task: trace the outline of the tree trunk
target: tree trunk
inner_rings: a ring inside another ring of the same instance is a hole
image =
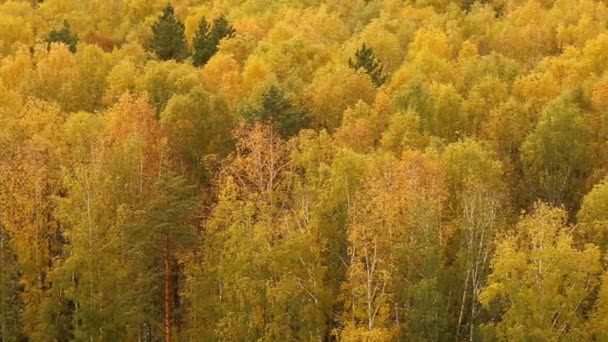
[[[166,337],[165,342],[172,342],[172,323],[171,312],[172,308],[171,301],[171,274],[170,261],[171,249],[169,235],[165,234],[165,240],[164,271],[164,306],[165,310],[164,315],[165,333]]]

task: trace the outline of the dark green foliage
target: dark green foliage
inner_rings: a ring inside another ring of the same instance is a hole
[[[19,313],[22,309],[22,303],[19,297],[19,277],[18,266],[15,253],[10,247],[8,234],[0,224],[0,341],[17,341],[22,339],[21,332],[22,327],[18,319]]]
[[[302,129],[308,127],[312,119],[312,115],[308,109],[300,107],[295,107],[277,86],[272,86],[262,95],[260,108],[247,108],[244,113],[245,120],[249,123],[260,121],[275,126],[283,137],[289,137],[297,134]]]
[[[380,63],[375,56],[372,47],[367,47],[365,43],[364,43],[361,48],[356,51],[354,61],[351,57],[348,62],[350,67],[357,71],[363,69],[371,78],[374,84],[378,87],[385,83],[388,77],[384,74],[383,67]]]
[[[176,257],[186,249],[195,246],[197,239],[194,227],[194,216],[197,209],[197,201],[195,188],[180,175],[170,170],[166,169],[161,171],[155,184],[152,193],[137,213],[137,219],[129,228],[127,236],[132,253],[131,258],[138,269],[142,270],[142,277],[136,280],[140,298],[146,298],[147,303],[141,301],[151,313],[147,315],[151,325],[158,325],[159,312],[164,312],[160,298],[175,298],[177,289],[175,282],[177,264]],[[171,300],[171,320],[179,322],[183,319],[182,315],[181,302]],[[169,294],[163,291],[159,285],[162,281],[161,271],[170,274]],[[169,264],[163,267],[165,259]]]
[[[184,34],[184,24],[175,19],[173,7],[171,5],[167,5],[164,9],[161,17],[156,21],[152,27],[153,37],[149,44],[149,49],[157,55],[160,60],[174,60],[181,61],[188,57],[188,52]]]
[[[143,248],[144,252],[148,247],[152,250],[156,249],[163,244],[164,236],[170,236],[176,250],[197,240],[191,222],[197,205],[195,188],[181,176],[170,170],[163,170],[154,186],[154,195],[145,203],[144,208],[140,213],[140,220],[132,227],[133,237],[137,242],[133,240],[133,245]],[[143,239],[142,235],[147,235],[148,240]]]
[[[199,26],[193,41],[194,52],[193,57],[193,64],[196,66],[201,66],[206,64],[209,60],[218,50],[219,42],[224,38],[231,37],[234,33],[234,29],[227,21],[224,16],[220,16],[213,21],[211,28],[204,17],[199,21]]]
[[[69,24],[66,19],[63,23],[63,27],[59,30],[54,29],[50,31],[46,40],[50,46],[51,43],[62,43],[68,46],[69,50],[73,53],[75,53],[77,44],[79,39],[78,39],[77,35],[72,33]]]
[[[209,45],[209,25],[204,17],[199,22],[198,29],[193,40],[193,46],[194,52],[193,57],[193,64],[196,66],[201,66],[205,64],[210,59],[214,52],[212,50]]]
[[[224,16],[220,16],[214,20],[212,29],[210,35],[211,38],[218,43],[222,39],[227,37],[231,37],[234,33],[234,29],[228,22]]]

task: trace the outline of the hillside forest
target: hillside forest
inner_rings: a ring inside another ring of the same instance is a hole
[[[0,342],[37,341],[362,341],[608,341],[608,0],[3,0],[0,7]]]

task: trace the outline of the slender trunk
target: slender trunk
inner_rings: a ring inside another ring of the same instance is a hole
[[[171,274],[170,261],[171,249],[169,235],[165,234],[165,239],[164,272],[165,270],[164,279],[164,306],[165,310],[164,314],[166,342],[172,342],[172,325],[171,312],[172,308],[171,301]]]
[[[461,307],[460,308],[458,321],[457,325],[456,336],[456,341],[459,341],[460,337],[460,333],[462,324],[463,324],[465,308],[466,304],[468,288],[470,275],[470,269],[468,261],[467,263],[467,269],[462,297]]]

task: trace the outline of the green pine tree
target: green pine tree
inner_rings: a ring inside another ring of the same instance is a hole
[[[130,229],[129,238],[134,251],[138,254],[141,259],[137,260],[142,269],[146,269],[146,273],[151,275],[148,292],[162,293],[163,328],[166,341],[171,341],[174,333],[176,321],[181,321],[181,310],[180,303],[175,301],[178,285],[175,278],[178,266],[177,257],[187,249],[194,247],[196,243],[196,235],[193,227],[194,217],[197,207],[195,188],[180,175],[170,170],[162,170],[153,186],[153,191],[142,208],[138,213],[139,217]],[[158,270],[162,270],[162,284],[160,275]],[[162,287],[162,291],[157,290]]]
[[[79,39],[78,39],[77,35],[72,33],[70,26],[67,20],[64,20],[63,27],[59,30],[54,29],[50,31],[46,39],[50,49],[50,43],[62,43],[68,46],[69,50],[73,53],[75,53],[77,44]]]
[[[305,108],[294,106],[288,98],[286,98],[281,89],[273,85],[262,95],[261,104],[258,108],[249,108],[245,110],[244,117],[249,123],[258,122],[258,121],[273,125],[275,126],[283,137],[289,137],[297,134],[302,129],[308,126],[313,118],[310,111]]]
[[[234,33],[234,29],[228,22],[223,15],[213,20],[213,25],[210,27],[205,18],[203,17],[199,23],[198,29],[194,38],[193,45],[194,49],[193,62],[195,66],[200,66],[205,65],[218,50],[220,41],[224,38],[231,37]]]
[[[378,87],[385,83],[388,77],[384,74],[383,67],[375,56],[372,47],[367,47],[365,43],[364,43],[361,48],[356,51],[354,61],[351,57],[348,62],[350,67],[357,71],[362,69],[369,75],[376,86]]]
[[[184,24],[178,21],[174,15],[174,8],[170,5],[166,5],[160,18],[156,21],[152,27],[153,37],[149,44],[149,49],[157,55],[162,60],[174,60],[181,61],[188,57],[188,53],[184,33]]]
[[[213,41],[218,44],[221,39],[230,37],[234,34],[235,30],[229,23],[224,16],[220,16],[213,21],[213,28],[211,29],[210,36]]]
[[[196,66],[202,66],[210,59],[214,52],[210,49],[209,40],[209,25],[204,16],[199,23],[198,29],[193,40],[193,46],[194,50],[193,59],[193,64]]]

